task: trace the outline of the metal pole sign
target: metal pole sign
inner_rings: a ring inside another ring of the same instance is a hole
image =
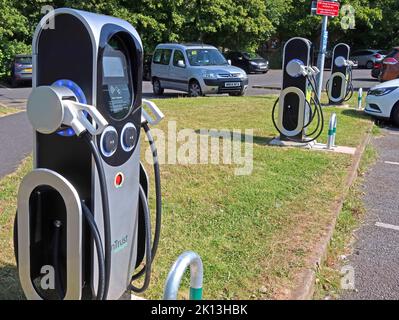
[[[334,17],[339,16],[340,7],[340,3],[335,0],[328,1],[324,0],[318,0],[316,6],[316,14],[323,16],[322,23],[321,34],[320,47],[318,61],[318,67],[320,71],[317,78],[317,93],[319,97],[321,97],[323,82],[324,67],[325,61],[325,56],[327,51],[328,37],[328,29],[327,31],[328,23],[328,17]],[[314,5],[312,3],[312,8]]]

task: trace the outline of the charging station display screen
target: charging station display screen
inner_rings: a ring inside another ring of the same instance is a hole
[[[117,57],[104,57],[103,60],[103,67],[104,77],[124,77],[125,75],[123,67],[123,64],[121,59]]]
[[[112,44],[107,44],[104,50],[102,61],[103,87],[102,85],[103,96],[103,100],[106,109],[111,117],[116,120],[123,120],[131,111],[134,93],[128,61],[126,56],[123,44],[114,39],[113,39]]]

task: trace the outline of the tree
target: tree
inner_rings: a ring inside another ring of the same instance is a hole
[[[396,0],[343,0],[340,5],[351,5],[355,11],[355,19],[356,25],[355,29],[343,29],[341,24],[343,16],[342,14],[338,17],[329,19],[329,42],[331,48],[335,43],[344,42],[355,48],[363,47],[384,46],[392,39],[392,34],[388,34],[387,30],[394,32],[399,21],[395,10],[399,5]],[[291,4],[287,13],[283,15],[281,26],[278,31],[279,38],[285,41],[294,36],[306,37],[318,46],[320,37],[321,23],[321,16],[310,16],[311,0],[297,0],[295,4]],[[389,24],[393,28],[388,28]],[[386,17],[390,17],[389,21]]]
[[[9,68],[9,62],[16,53],[30,53],[30,46],[28,41],[29,37],[29,30],[26,26],[27,24],[27,20],[15,7],[15,1],[5,0],[0,0],[0,13],[2,18],[0,20],[0,75],[5,74]]]

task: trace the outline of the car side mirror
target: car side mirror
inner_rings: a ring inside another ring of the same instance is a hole
[[[183,60],[178,60],[177,66],[182,68],[186,68],[184,67],[186,66]]]
[[[229,58],[228,63],[230,66],[232,63],[232,62]]]

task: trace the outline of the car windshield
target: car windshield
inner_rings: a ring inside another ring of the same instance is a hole
[[[251,60],[259,59],[263,59],[262,57],[255,53],[252,53],[244,52],[243,55],[246,59]]]
[[[16,63],[28,65],[32,64],[32,58],[30,57],[18,57],[15,59]]]
[[[186,51],[190,66],[208,66],[227,65],[228,63],[227,61],[221,53],[216,49],[190,49]]]
[[[399,51],[399,50],[395,49],[393,49],[386,57],[386,58],[390,58],[395,57],[395,56]]]

